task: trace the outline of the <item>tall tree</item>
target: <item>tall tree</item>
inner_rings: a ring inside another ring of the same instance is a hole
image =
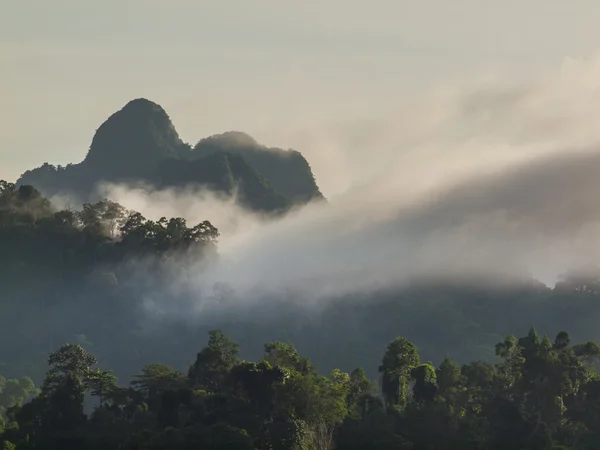
[[[398,337],[391,342],[387,347],[382,359],[382,363],[379,368],[381,379],[382,394],[388,406],[394,406],[405,407],[407,399],[409,381],[412,369],[419,365],[419,356],[418,351],[415,345],[404,337]]]
[[[233,341],[220,330],[213,330],[209,332],[208,345],[198,354],[195,362],[190,368],[188,374],[189,378],[193,385],[207,390],[213,392],[218,392],[224,387],[224,383],[230,371],[239,361],[239,345]]]
[[[91,369],[97,362],[96,358],[79,345],[71,344],[66,344],[56,351],[50,354],[48,360],[49,369],[46,375],[42,389],[45,394],[50,393],[67,382],[72,384],[76,382],[81,384]]]
[[[99,369],[94,370],[89,370],[84,377],[84,386],[90,391],[91,395],[98,397],[99,401],[99,406],[103,406],[107,397],[116,387],[117,377],[108,371],[102,371]]]
[[[185,387],[187,381],[184,374],[171,368],[170,366],[162,364],[151,364],[143,367],[141,374],[135,376],[131,383],[143,396],[150,407],[157,406],[162,395],[167,392],[172,391],[176,391]]]

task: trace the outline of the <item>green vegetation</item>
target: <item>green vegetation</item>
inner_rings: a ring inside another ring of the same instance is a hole
[[[34,187],[0,183],[0,449],[374,449],[479,449],[483,450],[594,449],[600,441],[600,377],[597,371],[600,309],[599,272],[593,268],[568,275],[552,289],[531,280],[503,287],[430,280],[404,287],[328,300],[318,308],[305,306],[295,294],[245,303],[243,295],[220,284],[198,293],[197,277],[218,260],[217,243],[219,232],[208,220],[190,227],[182,218],[148,219],[109,200],[85,204],[78,210],[58,210]],[[189,319],[161,314],[166,307],[191,312],[200,300],[202,310]],[[206,155],[236,171],[236,156]],[[554,339],[539,336],[531,325]],[[173,286],[174,271],[181,282]]]
[[[265,148],[243,133],[231,132],[201,140],[193,149],[181,140],[166,112],[158,105],[145,99],[135,99],[107,119],[96,132],[85,160],[78,164],[70,164],[65,167],[56,167],[47,163],[38,168],[25,172],[16,185],[32,185],[47,196],[66,195],[84,202],[94,202],[98,200],[96,189],[101,182],[143,182],[158,188],[195,185],[226,195],[237,193],[239,204],[255,211],[276,213],[284,211],[296,205],[323,198],[317,186],[308,163],[298,151]]]
[[[87,345],[102,341],[98,348],[125,360],[135,351],[125,343],[137,332],[136,325],[140,305],[137,293],[149,293],[133,280],[135,262],[147,265],[141,270],[154,274],[152,281],[161,286],[170,273],[151,268],[176,255],[180,258],[209,259],[215,254],[218,230],[207,220],[189,228],[183,218],[162,219],[154,222],[111,201],[86,204],[78,211],[66,210],[58,211],[37,191],[30,186],[17,187],[13,184],[0,181],[0,286],[0,351],[3,375],[11,377],[29,375],[38,380],[41,374],[35,365],[55,342],[76,340]],[[133,346],[144,340],[138,337],[130,340]],[[126,351],[122,354],[114,348],[115,344]],[[116,341],[104,338],[111,336],[120,336]]]
[[[118,386],[115,375],[97,368],[97,359],[79,345],[65,344],[48,357],[48,370],[40,393],[24,403],[24,393],[10,398],[0,429],[1,448],[32,449],[136,449],[169,450],[198,448],[221,449],[457,449],[595,449],[600,438],[600,375],[592,365],[600,359],[600,347],[592,342],[572,346],[567,332],[560,332],[552,342],[532,329],[524,338],[509,336],[496,345],[497,364],[474,362],[461,366],[446,357],[436,369],[430,362],[421,363],[417,346],[400,336],[386,347],[380,364],[381,393],[360,367],[349,374],[336,369],[327,376],[320,375],[309,359],[299,355],[294,346],[277,341],[265,345],[262,357],[256,363],[239,359],[237,344],[219,330],[210,331],[208,344],[199,352],[187,375],[162,364],[145,365],[129,386]]]

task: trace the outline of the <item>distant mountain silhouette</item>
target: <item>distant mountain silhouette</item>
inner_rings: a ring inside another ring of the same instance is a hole
[[[207,155],[224,151],[233,154],[242,156],[245,160],[264,176],[268,182],[279,192],[288,197],[305,202],[321,196],[309,165],[300,152],[292,150],[284,150],[276,148],[268,148],[259,144],[252,138],[244,133],[232,131],[200,140],[193,149],[194,158],[201,158]]]
[[[103,177],[110,179],[151,176],[161,161],[169,157],[177,157],[189,150],[189,146],[183,143],[164,109],[157,104],[145,99],[137,99],[128,103],[119,111],[110,116],[99,128],[93,138],[91,146],[83,164],[94,170]]]
[[[323,198],[306,159],[298,151],[264,147],[246,134],[239,132],[228,132],[202,139],[193,148],[181,140],[166,111],[159,105],[146,99],[137,99],[129,102],[123,108],[112,115],[100,126],[94,136],[88,153],[81,163],[55,167],[47,163],[23,174],[16,184],[34,186],[47,196],[68,195],[82,202],[98,200],[97,188],[100,182],[146,182],[158,188],[188,185],[198,185],[219,193],[230,194],[236,193],[241,204],[253,210],[269,212],[284,211],[295,205]]]

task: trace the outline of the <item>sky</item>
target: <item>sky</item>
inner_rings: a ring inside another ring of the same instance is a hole
[[[383,119],[389,120],[417,94],[476,74],[483,77],[511,72],[510,80],[529,79],[544,71],[559,69],[568,60],[594,56],[600,44],[600,3],[593,0],[549,1],[433,0],[409,1],[397,0],[284,2],[272,0],[222,0],[213,2],[197,0],[105,0],[97,3],[84,0],[0,0],[0,178],[14,180],[25,170],[47,162],[58,164],[82,161],[99,124],[133,98],[144,97],[163,105],[184,141],[193,143],[205,136],[230,130],[244,130],[266,145],[297,148],[306,155],[326,196],[349,190],[366,164],[360,156],[371,150],[359,147],[361,131]]]

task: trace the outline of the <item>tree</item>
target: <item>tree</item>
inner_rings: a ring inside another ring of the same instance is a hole
[[[347,402],[349,414],[353,415],[355,417],[362,417],[366,414],[370,404],[373,400],[373,394],[375,393],[376,389],[375,383],[368,379],[363,368],[357,368],[350,373],[349,384],[349,390],[347,398]]]
[[[278,367],[272,367],[266,360],[258,363],[243,362],[233,367],[230,374],[233,384],[233,388],[235,392],[241,392],[244,397],[248,400],[254,413],[264,421],[272,419],[275,412],[275,404],[276,386],[285,382],[288,376],[287,371]]]
[[[7,440],[3,441],[1,445],[0,450],[16,450],[17,448],[17,446],[9,441],[5,441]]]
[[[220,330],[213,330],[209,332],[208,345],[198,354],[195,362],[190,368],[188,375],[190,380],[194,386],[202,388],[212,392],[218,392],[223,389],[225,380],[230,371],[239,361],[239,345],[233,341]]]
[[[117,378],[110,372],[97,369],[95,370],[89,370],[84,377],[84,385],[86,389],[90,391],[91,395],[99,397],[99,406],[102,407],[107,396],[116,386],[116,382]]]
[[[425,364],[421,364],[411,370],[411,376],[414,381],[413,391],[414,399],[418,402],[424,402],[433,400],[438,390],[436,371],[431,363],[427,363]]]
[[[308,358],[300,356],[293,345],[281,342],[272,342],[264,345],[264,360],[269,362],[272,366],[280,366],[294,370],[304,375],[315,372]]]
[[[204,221],[191,228],[188,227],[184,218],[170,218],[162,217],[156,222],[149,220],[137,212],[133,212],[125,219],[121,220],[119,230],[121,234],[121,241],[119,245],[127,251],[160,254],[175,250],[183,251],[193,248],[205,250],[216,245],[219,234],[218,229],[208,221]]]
[[[83,406],[85,389],[81,380],[74,372],[68,372],[62,380],[61,384],[56,386],[54,390],[47,396],[48,409],[44,415],[43,422],[46,429],[53,432],[62,431],[71,431],[76,429],[83,425],[86,419]]]
[[[81,210],[77,214],[78,219],[84,228],[96,234],[102,234],[111,238],[115,237],[116,230],[125,223],[126,217],[126,211],[123,206],[115,202],[105,199],[93,204],[88,203],[84,203]]]
[[[43,393],[48,394],[52,392],[67,382],[77,384],[81,384],[89,372],[92,366],[97,363],[97,359],[79,345],[70,344],[66,344],[56,351],[50,354],[48,360],[49,369],[46,375],[42,389]]]
[[[142,369],[142,373],[134,377],[135,379],[131,383],[143,396],[151,408],[158,407],[160,397],[165,393],[171,391],[178,391],[186,386],[186,379],[184,374],[178,371],[174,370],[169,366],[162,364],[145,365]]]
[[[436,378],[439,391],[442,396],[454,388],[460,386],[463,382],[460,366],[446,356],[436,371]]]
[[[600,360],[600,346],[596,343],[592,342],[588,342],[584,344],[577,344],[572,347],[574,354],[578,357],[583,361],[590,365]]]
[[[568,347],[570,344],[570,339],[569,335],[566,331],[562,331],[558,333],[554,342],[554,348],[559,351],[564,349]]]
[[[22,403],[38,392],[31,378],[25,377],[18,379],[6,379],[0,376],[0,414],[9,408]]]
[[[498,379],[500,383],[500,389],[509,394],[513,387],[520,380],[521,374],[521,368],[524,361],[522,354],[522,349],[519,345],[517,340],[513,335],[506,337],[504,341],[496,345],[496,355],[503,359],[502,363],[498,367]],[[537,338],[534,330],[530,334],[529,338],[533,341]]]
[[[416,367],[419,363],[419,356],[417,348],[413,343],[402,337],[398,337],[389,344],[383,356],[379,371],[381,375],[382,385],[382,394],[388,406],[394,406],[405,407],[407,400],[407,395],[409,379],[412,369]]]
[[[291,418],[279,418],[268,423],[266,428],[269,436],[268,445],[274,450],[308,450],[313,441],[313,437],[307,424],[302,420]]]

